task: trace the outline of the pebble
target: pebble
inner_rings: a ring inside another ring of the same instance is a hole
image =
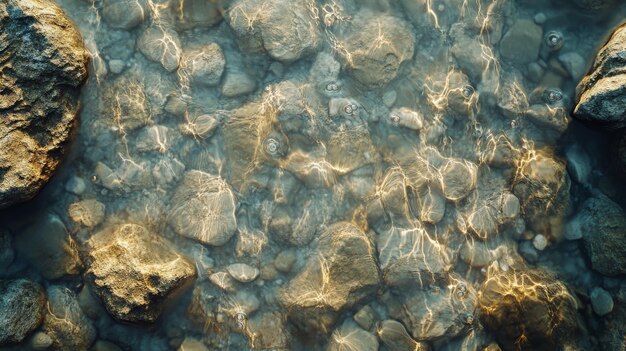
[[[258,268],[242,263],[236,263],[230,265],[226,268],[229,274],[236,280],[243,283],[248,283],[253,281],[259,276],[260,272]]]
[[[69,192],[76,195],[81,195],[85,192],[86,188],[86,184],[84,180],[81,178],[76,176],[72,176],[66,183],[65,185],[65,189]]]
[[[291,271],[293,265],[296,260],[296,253],[292,250],[284,250],[277,255],[274,261],[274,265],[277,270],[283,272],[287,273]]]
[[[194,338],[188,337],[186,337],[181,345],[178,349],[178,351],[209,351],[209,349],[200,341]]]
[[[500,54],[506,59],[516,64],[525,64],[537,60],[543,37],[543,31],[541,27],[529,20],[525,19],[520,19],[515,22],[501,40],[500,45]]]
[[[122,72],[125,68],[126,66],[124,62],[124,61],[117,59],[113,59],[108,62],[109,66],[109,70],[114,74],[118,74]]]
[[[69,206],[68,213],[73,222],[77,224],[92,228],[101,223],[104,219],[106,209],[104,204],[94,199],[87,199],[74,203]]]
[[[535,236],[532,243],[533,243],[533,245],[537,250],[542,251],[547,247],[548,243],[547,239],[544,235],[540,234],[539,234]]]
[[[541,12],[540,12],[536,14],[533,19],[536,24],[540,25],[544,24],[547,20],[547,17],[545,13]]]
[[[537,251],[533,246],[530,241],[523,241],[519,246],[519,251],[520,253],[528,262],[533,263],[537,262],[539,256]]]
[[[51,337],[47,334],[43,332],[38,332],[33,335],[33,336],[30,342],[31,342],[31,347],[35,350],[46,350],[52,345],[53,341]]]
[[[366,330],[369,330],[373,325],[375,321],[376,317],[376,313],[371,307],[366,305],[362,308],[356,313],[354,314],[353,318],[357,324]]]
[[[247,94],[253,92],[256,88],[256,81],[246,73],[239,71],[227,71],[221,90],[222,95],[226,97],[235,97]]]
[[[594,312],[600,316],[604,316],[608,314],[612,311],[614,306],[614,302],[612,297],[609,292],[600,287],[596,287],[592,289],[590,295],[591,301]]]
[[[218,272],[210,275],[209,280],[214,284],[223,290],[228,291],[226,292],[231,292],[235,291],[235,282],[229,274],[225,272]]]
[[[587,64],[585,59],[581,55],[576,52],[568,52],[559,55],[558,59],[572,79],[577,82],[581,80],[585,74],[587,70]]]

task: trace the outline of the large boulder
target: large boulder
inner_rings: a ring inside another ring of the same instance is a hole
[[[109,313],[121,320],[129,322],[154,322],[159,316],[165,303],[190,282],[196,275],[193,264],[172,249],[172,244],[146,228],[136,224],[124,224],[109,227],[94,235],[89,241],[89,268],[87,273],[96,293],[103,301]]]
[[[577,103],[574,110],[574,116],[582,120],[591,122],[598,125],[609,128],[620,128],[626,126],[626,37],[626,25],[622,25],[616,29],[606,44],[602,47],[597,55],[588,75],[582,79],[577,88]]]
[[[511,270],[505,271],[490,271],[490,275],[480,289],[478,301],[480,312],[480,319],[485,328],[495,334],[503,350],[545,350],[568,349],[566,345],[575,346],[579,335],[582,333],[580,317],[577,312],[577,304],[576,300],[563,283],[542,271],[532,269],[524,270]]]
[[[576,216],[567,226],[567,235],[573,238],[582,238],[593,269],[605,275],[612,275],[626,274],[626,215],[621,207],[604,195],[599,193],[585,201]]]
[[[28,200],[36,195],[53,174],[60,162],[72,135],[79,106],[79,91],[87,77],[88,55],[79,32],[53,0],[5,0],[0,5],[0,132],[0,208]]]
[[[43,290],[40,285],[29,280],[21,279],[19,280],[4,280],[0,281],[0,319],[0,345],[4,345],[21,342],[25,337],[33,331],[41,324],[43,317],[43,310],[45,302],[45,295]]]
[[[283,306],[287,307],[289,319],[302,329],[317,332],[327,333],[339,314],[374,293],[378,287],[380,281],[378,269],[374,256],[374,247],[369,237],[360,229],[350,222],[340,222],[328,227],[321,235],[315,251],[308,258],[304,267],[279,293],[279,298]]]

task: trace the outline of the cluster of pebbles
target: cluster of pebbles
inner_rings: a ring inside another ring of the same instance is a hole
[[[610,1],[566,1],[340,0],[57,0],[58,5],[75,21],[91,57],[90,77],[82,92],[81,124],[65,166],[36,201],[45,204],[23,219],[8,221],[0,236],[0,328],[0,349],[67,350],[380,350],[395,351],[484,350],[623,350],[626,316],[626,217],[607,176],[592,162],[585,142],[571,142],[572,110],[588,121],[600,115],[618,129],[626,120],[613,121],[622,87],[609,94],[601,85],[622,77],[626,41],[619,29],[586,75],[596,49],[626,9]],[[572,18],[587,19],[589,14],[606,19],[588,29],[571,25]],[[617,102],[607,108],[596,94],[608,94]]]

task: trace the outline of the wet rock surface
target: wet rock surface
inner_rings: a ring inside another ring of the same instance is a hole
[[[614,77],[621,75],[621,33],[609,38],[626,11],[626,4],[608,1],[551,1],[229,0],[120,0],[55,0],[79,27],[91,57],[90,76],[81,93],[81,122],[66,165],[33,202],[0,212],[0,276],[10,282],[24,278],[40,284],[46,307],[13,349],[96,350],[455,350],[622,350],[625,286],[621,259],[624,186],[615,177],[622,130],[604,134],[571,118],[576,105],[576,85],[591,90],[596,69]],[[605,39],[610,39],[587,78],[583,77]],[[14,24],[0,22],[10,38]]]
[[[0,345],[5,345],[19,343],[42,323],[43,317],[44,306],[46,302],[45,293],[40,285],[32,281],[22,279],[18,280],[0,280],[0,307],[2,310],[2,315],[0,318]]]
[[[184,257],[173,251],[168,242],[144,227],[134,224],[123,224],[104,229],[90,239],[89,265],[88,273],[95,292],[101,298],[107,309],[113,316],[121,320],[131,322],[154,322],[158,317],[165,302],[195,276],[195,269]]]
[[[1,68],[2,93],[0,101],[3,116],[0,128],[0,170],[0,208],[28,200],[35,196],[51,177],[61,161],[77,123],[79,91],[87,77],[88,55],[77,28],[53,1],[27,1],[15,0],[4,2],[0,6],[0,30],[2,34],[2,53]]]
[[[626,126],[626,112],[624,108],[624,102],[626,98],[624,67],[624,55],[626,55],[626,26],[621,26],[615,30],[607,43],[602,47],[597,55],[588,75],[581,81],[577,88],[577,104],[574,111],[576,117],[608,128],[621,128]]]

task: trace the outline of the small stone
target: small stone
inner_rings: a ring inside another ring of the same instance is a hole
[[[182,45],[179,37],[176,31],[157,25],[146,28],[137,40],[137,46],[140,52],[149,60],[161,64],[164,69],[169,72],[175,71],[179,66],[182,54]]]
[[[533,19],[536,24],[540,25],[544,24],[547,20],[547,17],[545,13],[541,12],[540,12],[536,14]]]
[[[248,283],[254,281],[258,277],[260,273],[259,269],[246,264],[240,263],[230,265],[226,268],[229,274],[236,280],[243,283]]]
[[[116,59],[115,59],[108,61],[109,69],[113,74],[119,74],[126,68],[126,64],[122,60]]]
[[[264,280],[265,281],[272,281],[276,279],[279,273],[277,269],[272,265],[262,265],[260,271],[260,279]]]
[[[65,185],[65,189],[69,192],[76,195],[82,195],[85,191],[86,190],[86,186],[85,181],[81,178],[76,176],[72,176],[66,183]]]
[[[30,344],[31,342],[31,347],[35,350],[45,350],[52,346],[53,342],[52,338],[47,334],[43,332],[36,332],[31,339]]]
[[[274,261],[274,265],[278,271],[287,273],[291,271],[293,265],[296,260],[296,252],[293,250],[284,250],[279,253],[276,257]]]
[[[476,166],[473,164],[467,161],[455,159],[450,159],[445,162],[443,167],[440,169],[441,175],[440,181],[444,196],[451,201],[458,201],[466,197],[476,187]]]
[[[70,290],[64,286],[57,285],[48,287],[47,292],[48,298],[42,331],[49,335],[53,341],[53,350],[71,350],[84,351],[89,350],[96,337],[96,330],[91,321],[85,316],[78,303],[76,295]]]
[[[532,240],[533,245],[537,250],[542,251],[547,247],[548,243],[547,239],[544,235],[540,234],[539,234],[534,237],[533,242]]]
[[[572,79],[577,82],[581,80],[585,74],[587,69],[586,61],[581,55],[576,52],[569,52],[558,55],[558,59],[559,61],[564,67]]]
[[[506,192],[501,195],[499,203],[499,213],[502,220],[510,220],[515,218],[519,215],[520,211],[520,201],[516,196],[508,192]]]
[[[209,245],[218,246],[226,244],[236,232],[237,222],[235,214],[235,198],[230,186],[221,178],[201,171],[193,170],[185,173],[182,181],[176,190],[171,200],[170,210],[168,221],[176,233]]]
[[[209,349],[200,341],[194,338],[188,337],[186,337],[181,345],[178,349],[178,351],[209,351]]]
[[[376,313],[371,307],[366,305],[362,308],[356,313],[354,314],[353,318],[355,322],[365,330],[370,330],[374,323],[376,317]]]
[[[209,278],[210,281],[221,289],[226,291],[231,292],[235,291],[235,282],[230,274],[226,272],[217,272],[210,275]]]
[[[69,217],[76,223],[91,228],[95,227],[103,221],[105,214],[105,205],[94,199],[87,199],[71,204],[68,210]]]
[[[248,325],[250,331],[254,336],[255,343],[253,348],[257,348],[260,350],[289,350],[290,335],[287,329],[282,315],[276,312],[265,312],[261,314],[257,314],[249,320]]]
[[[20,342],[40,325],[43,319],[43,312],[45,301],[45,295],[41,286],[34,282],[23,279],[18,280],[0,280],[0,310],[2,313],[0,320],[0,345],[6,345]]]
[[[330,339],[331,339],[325,351],[341,351],[348,350],[371,351],[378,351],[379,345],[377,338],[370,333],[360,328],[351,321],[348,320],[333,332]]]
[[[222,95],[226,97],[235,97],[247,94],[253,92],[256,88],[256,81],[252,77],[245,73],[240,71],[227,71],[221,90]]]
[[[614,306],[614,302],[612,297],[609,292],[599,287],[592,288],[590,295],[591,301],[594,312],[600,316],[604,316],[612,312]]]
[[[184,117],[187,110],[187,102],[179,96],[174,95],[170,95],[167,99],[164,107],[164,111],[178,117]]]
[[[543,37],[543,31],[541,27],[529,20],[525,19],[520,19],[515,22],[503,37],[500,43],[500,54],[506,59],[517,64],[526,64],[537,60]]]
[[[211,27],[219,23],[222,19],[222,15],[221,13],[223,5],[215,2],[202,0],[176,0],[172,1],[169,1],[170,9],[176,20],[176,28],[182,31],[194,29],[203,29]]]
[[[460,254],[460,258],[467,264],[472,267],[478,268],[486,266],[492,261],[492,257],[491,252],[488,247],[484,242],[476,241],[466,241],[461,249]]]
[[[527,69],[527,77],[532,81],[537,83],[537,82],[541,81],[542,77],[544,76],[545,70],[541,65],[536,62],[532,62],[528,64]]]
[[[519,251],[520,253],[528,262],[533,263],[537,262],[539,258],[539,254],[530,241],[523,241],[519,246]]]
[[[377,332],[379,337],[384,345],[391,351],[426,351],[430,350],[427,344],[418,342],[412,339],[404,326],[399,322],[395,320],[384,320],[380,325]]]
[[[219,45],[214,42],[200,48],[186,50],[183,54],[179,70],[179,75],[187,79],[193,84],[204,86],[214,86],[219,83],[226,64],[224,53]]]
[[[145,11],[139,1],[135,0],[105,0],[102,10],[102,17],[111,27],[125,30],[129,30],[135,28],[144,21],[144,13]]]
[[[393,106],[397,99],[397,92],[394,90],[387,90],[383,95],[382,99],[384,104],[389,108],[391,108]]]

